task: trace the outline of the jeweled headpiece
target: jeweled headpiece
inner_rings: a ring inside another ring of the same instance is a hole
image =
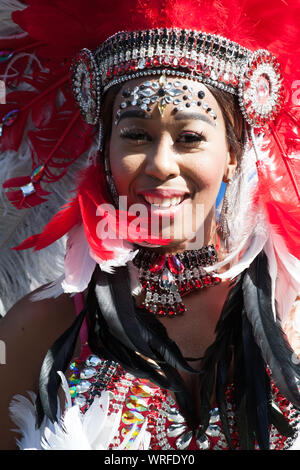
[[[84,49],[76,56],[72,64],[72,78],[74,95],[84,119],[91,124],[96,124],[99,119],[101,96],[112,86],[134,78],[159,75],[175,76],[194,80],[217,87],[225,91],[238,96],[241,109],[246,120],[251,126],[259,127],[274,119],[279,113],[283,99],[283,87],[279,61],[271,53],[265,50],[252,51],[241,46],[237,43],[218,35],[175,28],[161,28],[142,31],[123,32],[117,33],[108,39],[92,53],[89,49]]]

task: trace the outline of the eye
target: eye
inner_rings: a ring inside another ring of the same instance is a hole
[[[177,142],[192,146],[192,145],[196,145],[203,141],[206,141],[206,137],[205,137],[204,133],[200,132],[194,132],[189,131],[182,133],[177,140]]]
[[[146,131],[137,129],[128,129],[124,128],[126,129],[121,129],[120,133],[120,137],[124,139],[126,139],[134,141],[137,143],[142,143],[153,140],[152,139]]]

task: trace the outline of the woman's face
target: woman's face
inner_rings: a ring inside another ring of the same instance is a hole
[[[151,88],[150,94],[157,96],[145,111],[139,104],[132,103],[126,98],[136,87],[149,88],[149,83],[159,82],[159,77],[153,79],[137,79],[126,82],[117,95],[114,103],[112,129],[109,150],[109,156],[112,173],[119,196],[127,196],[127,206],[130,210],[133,204],[140,204],[154,217],[159,219],[159,225],[153,224],[158,233],[153,234],[172,239],[170,245],[174,248],[191,248],[191,242],[195,243],[194,248],[211,243],[214,226],[215,202],[222,180],[229,178],[235,167],[235,160],[229,153],[226,139],[225,126],[221,110],[212,94],[203,84],[186,79],[167,78],[167,83],[172,83],[171,89],[180,89],[183,110],[173,102],[167,104],[163,112],[159,110],[159,102],[162,98],[163,92],[156,91],[163,85]],[[192,93],[185,87],[192,87]]]

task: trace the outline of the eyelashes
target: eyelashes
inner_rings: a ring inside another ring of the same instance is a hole
[[[152,140],[149,134],[146,132],[142,130],[136,130],[124,128],[120,132],[120,137],[126,139],[128,139],[136,141],[142,140],[145,141],[150,141]]]
[[[151,137],[145,130],[133,129],[125,128],[120,130],[120,137],[124,139],[135,141],[136,143],[143,142],[143,143],[152,141]],[[181,143],[185,145],[194,145],[203,142],[207,141],[205,134],[201,131],[199,132],[185,131],[180,134],[176,140],[176,142]]]

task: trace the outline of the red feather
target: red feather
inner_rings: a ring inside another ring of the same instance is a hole
[[[49,245],[70,231],[72,227],[78,223],[83,223],[86,236],[89,244],[95,255],[104,260],[113,259],[114,253],[106,249],[97,231],[97,225],[101,219],[101,216],[97,217],[97,208],[103,204],[112,204],[106,187],[106,183],[104,173],[104,169],[102,165],[92,165],[81,173],[81,180],[78,186],[77,195],[73,200],[52,218],[50,222],[46,225],[42,233],[30,237],[15,248],[17,250],[26,249],[32,247],[39,250]],[[165,244],[170,243],[168,239],[153,238],[145,231],[140,233],[137,238],[128,237],[128,226],[135,217],[120,217],[120,210],[114,210],[107,219],[112,232],[115,228],[115,238],[122,238],[130,242],[140,241],[145,241],[156,244]],[[142,226],[146,227],[146,223]],[[120,220],[124,221],[122,224]]]

